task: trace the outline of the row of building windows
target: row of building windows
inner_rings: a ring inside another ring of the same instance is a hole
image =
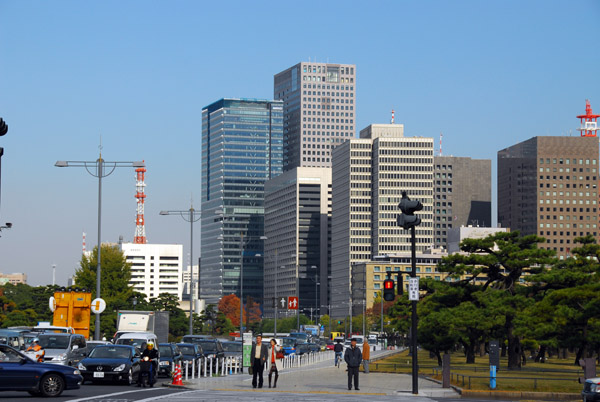
[[[327,81],[332,82],[350,83],[354,83],[354,78],[352,77],[348,78],[344,77],[339,78],[335,77],[327,77]],[[302,77],[303,81],[322,82],[326,82],[326,77],[324,76],[311,76],[305,75]]]
[[[550,164],[572,164],[576,165],[578,160],[579,160],[579,164],[582,165],[584,164],[584,160],[582,159],[577,159],[573,158],[574,159],[565,158],[563,161],[563,158],[553,158],[551,163],[551,158],[546,158],[544,163],[544,158],[540,158],[539,161],[540,164],[545,164],[543,163]],[[589,160],[591,159],[585,159],[585,163],[586,165],[593,164],[591,165],[596,165],[596,161],[595,159]]]
[[[342,66],[340,67],[336,67],[324,65],[325,66],[315,65],[317,66],[309,65],[303,65],[303,72],[305,73],[309,72],[310,73],[324,73],[327,71],[340,71],[341,74],[352,75],[354,74],[354,67],[346,67]]]
[[[551,224],[549,223],[543,224],[545,223],[540,223],[539,227],[542,228],[546,227],[547,228],[588,228],[586,229],[593,228],[597,228],[597,224],[579,224],[573,223],[574,224],[565,223],[567,224],[559,223],[560,224],[555,223]]]
[[[557,201],[556,199],[552,200],[546,200],[540,199],[539,203],[544,205],[544,200],[546,204],[558,204],[562,205],[563,203],[569,205],[571,200],[567,199],[568,200],[563,200],[561,199]],[[591,205],[596,205],[596,200],[585,200],[585,204],[588,205],[593,204]],[[579,205],[584,204],[584,200],[579,200]],[[577,204],[577,200],[573,200],[572,204],[575,205]]]
[[[544,195],[548,196],[552,195],[553,196],[571,196],[571,192],[569,191],[568,191],[564,193],[562,191],[558,192],[555,191],[551,193],[552,192],[545,192],[541,191],[539,196],[544,196]],[[594,192],[585,192],[585,196],[588,197],[592,196],[596,198],[597,194],[594,190]],[[577,192],[573,191],[572,196],[577,196],[578,194],[581,198],[582,197],[584,196],[584,192]]]

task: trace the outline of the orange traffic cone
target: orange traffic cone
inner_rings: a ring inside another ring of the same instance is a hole
[[[181,371],[181,367],[179,364],[175,366],[175,369],[172,377],[173,379],[172,385],[184,386],[183,385]]]

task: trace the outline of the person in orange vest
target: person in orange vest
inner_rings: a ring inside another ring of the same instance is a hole
[[[43,362],[44,360],[45,351],[43,349],[39,344],[39,340],[40,339],[36,338],[32,341],[32,344],[28,347],[27,352],[34,352],[38,362]]]

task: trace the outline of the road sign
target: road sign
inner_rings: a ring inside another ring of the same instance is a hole
[[[96,314],[100,314],[104,311],[106,307],[106,303],[103,299],[99,298],[97,298],[93,300],[91,304],[91,308],[92,312]]]
[[[283,297],[281,297],[278,302],[278,304],[281,309],[285,309],[287,305],[287,298]]]
[[[417,277],[410,277],[409,280],[409,290],[408,288],[409,296],[409,300],[412,301],[418,301],[419,299],[419,278]]]
[[[53,295],[49,299],[49,307],[52,312],[54,312],[56,309],[56,300]]]
[[[289,298],[288,296],[288,301],[287,306],[288,304],[288,310],[298,310],[298,303],[299,305],[298,297],[294,296],[290,296]]]

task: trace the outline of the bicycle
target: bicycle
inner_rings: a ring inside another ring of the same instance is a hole
[[[340,367],[342,358],[342,353],[340,352],[336,352],[335,355],[335,366]]]

